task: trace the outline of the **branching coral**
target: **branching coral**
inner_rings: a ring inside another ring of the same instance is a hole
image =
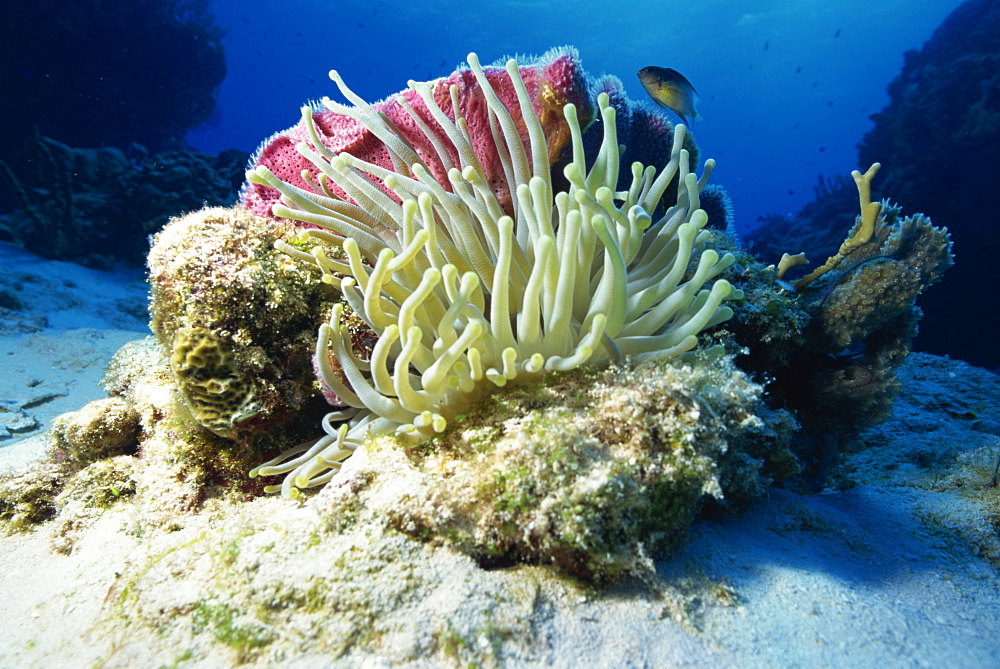
[[[675,128],[671,160],[657,175],[654,167],[633,163],[631,187],[616,192],[620,166],[614,111],[605,93],[597,97],[604,141],[588,173],[576,107],[567,103],[561,109],[571,134],[572,159],[563,170],[569,189],[555,194],[546,138],[514,59],[505,64],[519,109],[505,107],[474,53],[468,59],[489,114],[489,129],[470,127],[465,118],[449,118],[436,101],[428,84],[411,82],[438,126],[419,125],[447,168],[447,184],[435,179],[419,155],[395,128],[331,74],[354,108],[325,101],[329,109],[354,117],[386,143],[395,171],[325,148],[316,135],[296,148],[315,167],[315,175],[302,175],[315,193],[283,182],[263,165],[247,173],[248,181],[281,191],[273,214],[318,226],[301,232],[302,241],[314,244],[311,253],[281,242],[282,251],[316,265],[378,337],[368,361],[354,354],[339,304],[318,333],[317,358],[321,378],[350,408],[328,414],[323,424],[328,435],[311,446],[296,447],[250,472],[253,477],[288,473],[280,490],[288,498],[329,480],[366,435],[387,432],[420,437],[443,431],[452,418],[487,389],[609,359],[675,356],[696,347],[698,332],[730,318],[733,312],[721,302],[740,296],[724,278],[705,286],[734,261],[705,246],[712,233],[702,230],[708,220],[698,201],[715,161],[707,161],[702,178],[691,172],[683,125]],[[472,137],[492,136],[512,198],[513,217],[504,211],[473,149]],[[650,216],[676,176],[679,184],[677,202],[655,223]],[[342,247],[342,257],[327,256],[328,245]],[[456,86],[451,86],[452,112],[459,110]],[[524,141],[513,116],[520,116],[528,138]],[[310,108],[303,109],[305,126],[313,128]]]

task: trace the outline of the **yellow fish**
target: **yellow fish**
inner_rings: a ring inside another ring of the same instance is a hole
[[[656,66],[647,66],[638,71],[638,77],[649,96],[660,106],[672,110],[689,126],[693,120],[701,118],[695,106],[699,98],[697,92],[687,78],[675,70]]]

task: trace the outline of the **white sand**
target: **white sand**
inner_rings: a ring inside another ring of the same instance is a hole
[[[142,269],[101,272],[70,263],[42,259],[7,243],[0,242],[0,290],[15,296],[22,303],[19,309],[0,309],[0,472],[11,471],[40,456],[44,445],[44,430],[55,416],[80,408],[89,401],[105,396],[100,384],[108,359],[126,342],[149,334],[145,312],[148,293]]]

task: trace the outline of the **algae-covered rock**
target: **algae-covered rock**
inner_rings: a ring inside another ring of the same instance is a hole
[[[65,478],[69,471],[67,466],[60,463],[46,462],[37,464],[22,471],[0,476],[0,527],[6,532],[17,532],[31,529],[39,523],[49,520],[55,516],[57,511],[54,499],[62,488]]]
[[[52,536],[52,549],[59,553],[69,555],[77,541],[94,522],[100,518],[107,509],[130,498],[137,491],[134,473],[141,463],[130,455],[120,455],[95,462],[74,476],[67,476],[63,488],[54,500],[56,529]]]
[[[172,525],[185,514],[198,507],[209,494],[242,496],[259,489],[247,478],[247,473],[259,454],[254,448],[239,444],[204,428],[194,420],[183,391],[177,382],[166,355],[159,343],[151,337],[125,345],[114,357],[105,378],[105,388],[111,396],[125,402],[138,417],[139,431],[134,467],[129,475],[135,486],[135,504],[141,508],[142,522],[149,525]],[[287,440],[301,439],[301,433],[289,428],[287,434],[280,431],[258,437],[258,441],[268,448],[274,440],[283,446]],[[86,468],[79,476],[86,477],[91,475]]]
[[[152,292],[151,327],[171,360],[180,391],[195,420],[219,435],[248,442],[266,428],[278,427],[321,403],[311,364],[318,326],[337,296],[330,286],[322,282],[319,272],[293,260],[273,247],[277,240],[290,241],[296,230],[290,225],[267,220],[238,207],[232,209],[208,208],[174,220],[156,237],[148,259]],[[189,356],[194,349],[213,354]]]
[[[138,446],[139,415],[127,401],[120,397],[109,397],[91,402],[78,411],[64,414],[53,423],[50,435],[53,441],[52,448],[57,459],[65,459],[79,467],[110,456],[127,452],[134,453]]]
[[[409,447],[388,436],[370,442],[345,479],[333,479],[333,488],[353,487],[362,504],[383,509],[402,532],[431,542],[454,545],[486,566],[525,561],[556,565],[562,570],[588,579],[607,580],[628,571],[640,571],[648,555],[662,555],[677,543],[707,498],[722,498],[728,493],[722,483],[732,484],[741,505],[764,491],[772,473],[794,471],[771,465],[789,459],[786,440],[795,422],[788,420],[766,427],[757,414],[763,389],[737,370],[731,361],[702,357],[689,364],[663,362],[567,373],[551,383],[523,387],[492,396],[459,418],[455,426],[439,439]],[[336,517],[352,513],[333,504],[326,512]]]

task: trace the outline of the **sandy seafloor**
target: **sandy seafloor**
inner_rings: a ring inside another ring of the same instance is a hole
[[[634,579],[604,590],[582,589],[530,565],[487,572],[457,552],[373,536],[386,549],[360,586],[375,599],[394,590],[398,561],[409,560],[407,576],[420,590],[379,609],[379,642],[357,644],[338,658],[314,651],[253,654],[242,657],[250,664],[315,667],[472,664],[635,667],[690,666],[747,667],[1000,667],[1000,544],[996,490],[991,481],[1000,450],[1000,376],[945,358],[914,353],[900,372],[906,386],[889,421],[865,434],[865,448],[845,456],[829,490],[812,496],[776,489],[741,517],[698,521],[677,555],[658,563],[659,585]],[[85,529],[69,556],[51,550],[54,529],[44,524],[33,532],[0,538],[1,667],[56,666],[229,666],[239,658],[223,642],[192,635],[170,616],[171,607],[208,585],[191,560],[177,559],[143,575],[140,610],[165,632],[125,634],[104,615],[117,580],[166,544],[124,532],[123,512],[114,512]],[[45,428],[54,417],[105,395],[98,384],[107,360],[125,342],[145,335],[142,271],[111,274],[39,259],[0,243],[0,287],[20,296],[24,308],[0,314],[0,472],[21,469],[44,453]],[[188,523],[225,534],[228,524],[258,527],[262,536],[281,523],[287,538],[309,523],[316,510],[274,497]],[[267,582],[268,571],[293,573],[318,567],[305,561],[333,559],[336,553],[288,549],[279,557],[252,554],[253,538],[244,542],[233,573],[251,563],[257,571],[248,588]],[[324,627],[322,610],[289,617],[274,638],[341,633],[342,626]],[[453,653],[427,658],[427,648],[441,647],[442,620],[455,632]],[[475,626],[489,608],[491,627]],[[530,597],[511,596],[530,584]]]

